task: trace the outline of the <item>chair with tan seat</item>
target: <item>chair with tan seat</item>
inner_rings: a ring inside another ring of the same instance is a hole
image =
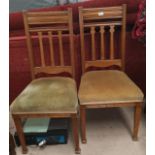
[[[80,103],[81,130],[82,138],[82,142],[86,144],[86,109],[99,108],[126,107],[135,107],[134,119],[134,123],[133,138],[137,139],[138,130],[140,122],[141,113],[143,98],[143,93],[133,81],[129,78],[125,72],[125,50],[126,12],[126,6],[125,4],[121,6],[108,7],[98,8],[79,8],[80,28],[81,49],[82,63],[82,71],[83,73],[78,94]],[[91,35],[90,39],[91,49],[85,48],[86,42],[88,46],[88,39],[86,39],[87,35]],[[119,45],[120,52],[118,52],[118,48],[114,46]],[[115,31],[118,35],[116,37]],[[115,38],[119,36],[117,40]],[[98,39],[96,42],[96,37]]]
[[[74,70],[74,48],[72,20],[72,11],[73,10],[69,9],[65,11],[31,12],[24,12],[23,15],[25,27],[25,31],[27,39],[27,43],[29,55],[32,77],[32,81],[28,85],[19,95],[13,102],[11,106],[11,110],[19,137],[22,148],[22,153],[27,153],[27,149],[23,132],[22,125],[22,119],[29,118],[40,118],[44,117],[53,118],[71,118],[72,122],[73,134],[75,145],[75,152],[80,153],[79,141],[78,136],[78,122],[77,118],[78,108],[78,102],[76,84],[74,79],[75,75]],[[68,49],[64,48],[64,38],[66,36],[65,41],[68,40],[69,44]],[[38,43],[38,51],[34,51],[33,47],[37,45]],[[65,62],[65,54],[68,57],[69,61]],[[44,74],[53,75],[49,77],[43,77]],[[71,77],[65,77],[67,72]],[[59,46],[55,47],[55,42]],[[63,74],[61,76],[57,74]]]

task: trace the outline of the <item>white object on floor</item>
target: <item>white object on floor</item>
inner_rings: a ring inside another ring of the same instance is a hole
[[[49,118],[31,118],[27,119],[24,125],[23,130],[24,128],[24,133],[32,133],[35,132],[33,133],[40,132],[38,133],[43,132],[43,133],[47,132],[50,120]]]

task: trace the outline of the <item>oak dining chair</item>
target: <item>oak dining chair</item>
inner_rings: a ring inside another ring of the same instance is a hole
[[[137,136],[140,122],[142,105],[143,99],[143,94],[139,87],[131,80],[125,72],[125,68],[126,34],[126,4],[124,4],[120,6],[105,7],[101,8],[87,8],[79,7],[80,35],[81,46],[82,68],[82,74],[80,86],[78,94],[80,105],[80,118],[81,130],[82,142],[85,143],[87,142],[86,137],[86,109],[104,108],[125,107],[135,107],[134,118],[133,139],[137,140]],[[86,48],[86,42],[89,40],[85,38],[90,34],[90,40],[89,45],[91,45],[91,49]],[[116,40],[116,34],[114,33],[120,34],[120,38]],[[98,33],[98,41],[96,39]],[[115,46],[119,46],[119,50]]]
[[[32,80],[28,85],[16,98],[11,105],[11,111],[15,124],[21,145],[22,149],[22,153],[27,153],[28,149],[27,150],[22,124],[22,120],[29,118],[70,118],[72,122],[72,129],[75,146],[75,153],[80,153],[79,141],[78,132],[78,101],[76,83],[74,79],[75,78],[74,61],[74,46],[72,20],[72,9],[69,9],[65,11],[57,11],[35,12],[31,12],[27,11],[23,12],[23,16],[25,28],[30,65],[31,70]],[[63,45],[66,40],[69,42],[68,49],[65,49]],[[38,51],[34,51],[34,47],[38,44]],[[67,64],[66,64],[65,60],[66,54],[68,59]],[[54,47],[56,43],[58,46]]]

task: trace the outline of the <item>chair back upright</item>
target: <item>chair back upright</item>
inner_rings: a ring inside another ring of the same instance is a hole
[[[117,66],[124,70],[125,64],[124,65],[125,53],[125,42],[126,34],[125,35],[126,28],[126,4],[121,5],[123,6],[106,7],[100,8],[87,8],[79,7],[79,11],[80,31],[81,48],[82,64],[82,70],[83,74],[89,67],[100,67],[98,68],[104,67]],[[115,42],[114,38],[114,34],[117,27],[121,27],[120,46],[120,58],[115,58],[115,52],[114,42]],[[89,51],[91,54],[91,60],[87,60],[86,58],[85,37],[85,36],[86,32],[87,34],[89,33],[91,37],[91,43],[90,41],[91,47],[91,51]],[[96,39],[95,41],[96,33],[97,32],[99,32],[100,40],[100,52],[99,50],[100,55],[98,59],[96,56],[97,48],[95,47]],[[106,34],[108,30],[109,36],[109,56],[106,55],[107,52],[105,48],[105,40],[105,32]]]
[[[72,9],[69,8],[68,10],[64,11],[58,11],[36,12],[23,12],[24,21],[26,37],[27,37],[27,44],[30,62],[32,79],[36,78],[36,75],[41,73],[50,74],[57,74],[65,72],[70,74],[74,77],[75,76],[74,69],[74,47],[73,36],[72,15]],[[39,57],[40,64],[36,66],[34,59],[35,59],[34,50],[33,45],[32,45],[34,40],[38,40],[38,48],[39,48],[37,57]],[[50,64],[47,65],[45,57],[46,53],[44,44],[46,44],[49,46],[49,50]],[[64,43],[63,45],[65,39],[63,39],[64,35],[68,37],[69,45],[69,51],[64,49]],[[70,64],[68,65],[65,64],[64,57],[66,55],[70,55]],[[55,58],[57,54],[58,57],[59,55],[59,64],[56,64]],[[58,47],[54,49],[54,40],[57,40]]]

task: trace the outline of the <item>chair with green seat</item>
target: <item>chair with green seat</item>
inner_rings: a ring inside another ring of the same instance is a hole
[[[141,113],[143,98],[143,94],[139,87],[129,78],[125,72],[125,50],[126,12],[126,6],[125,4],[121,6],[106,7],[100,8],[84,8],[80,7],[79,12],[81,49],[82,63],[82,70],[83,74],[81,78],[81,81],[79,90],[78,95],[80,103],[81,132],[82,136],[82,142],[86,143],[86,109],[101,108],[128,107],[134,107],[135,109],[134,125],[133,138],[137,139],[138,130],[140,121]],[[91,40],[90,38],[91,49],[85,48],[87,40],[87,46],[88,44],[88,39],[86,39],[86,35],[88,36],[89,33]],[[120,34],[119,39],[115,41],[115,31],[116,29],[119,33],[116,34]],[[116,45],[119,46],[120,52],[117,51]],[[93,69],[98,69],[96,71],[92,70]],[[98,39],[96,42],[96,37]]]
[[[20,141],[23,153],[27,153],[27,149],[24,135],[22,125],[22,119],[29,118],[40,118],[44,117],[51,118],[71,118],[72,122],[73,135],[75,144],[75,153],[80,153],[79,141],[78,134],[78,121],[77,117],[78,113],[78,103],[76,83],[74,79],[75,78],[74,63],[74,48],[72,20],[72,11],[73,10],[69,9],[65,11],[29,12],[24,12],[23,14],[25,29],[27,40],[27,44],[31,69],[32,77],[32,81],[28,85],[17,97],[11,105],[11,111],[16,127],[17,131]],[[69,43],[68,49],[65,49],[63,45],[64,41],[63,36]],[[38,51],[34,51],[34,44],[38,44]],[[69,58],[69,62],[65,63],[65,54]],[[58,47],[54,47],[54,42],[57,42]],[[50,76],[43,77],[44,74],[52,75]],[[67,73],[71,76],[67,77],[65,73]],[[58,62],[55,61],[59,58]],[[48,44],[49,48],[46,48]],[[48,59],[49,61],[45,60]]]

